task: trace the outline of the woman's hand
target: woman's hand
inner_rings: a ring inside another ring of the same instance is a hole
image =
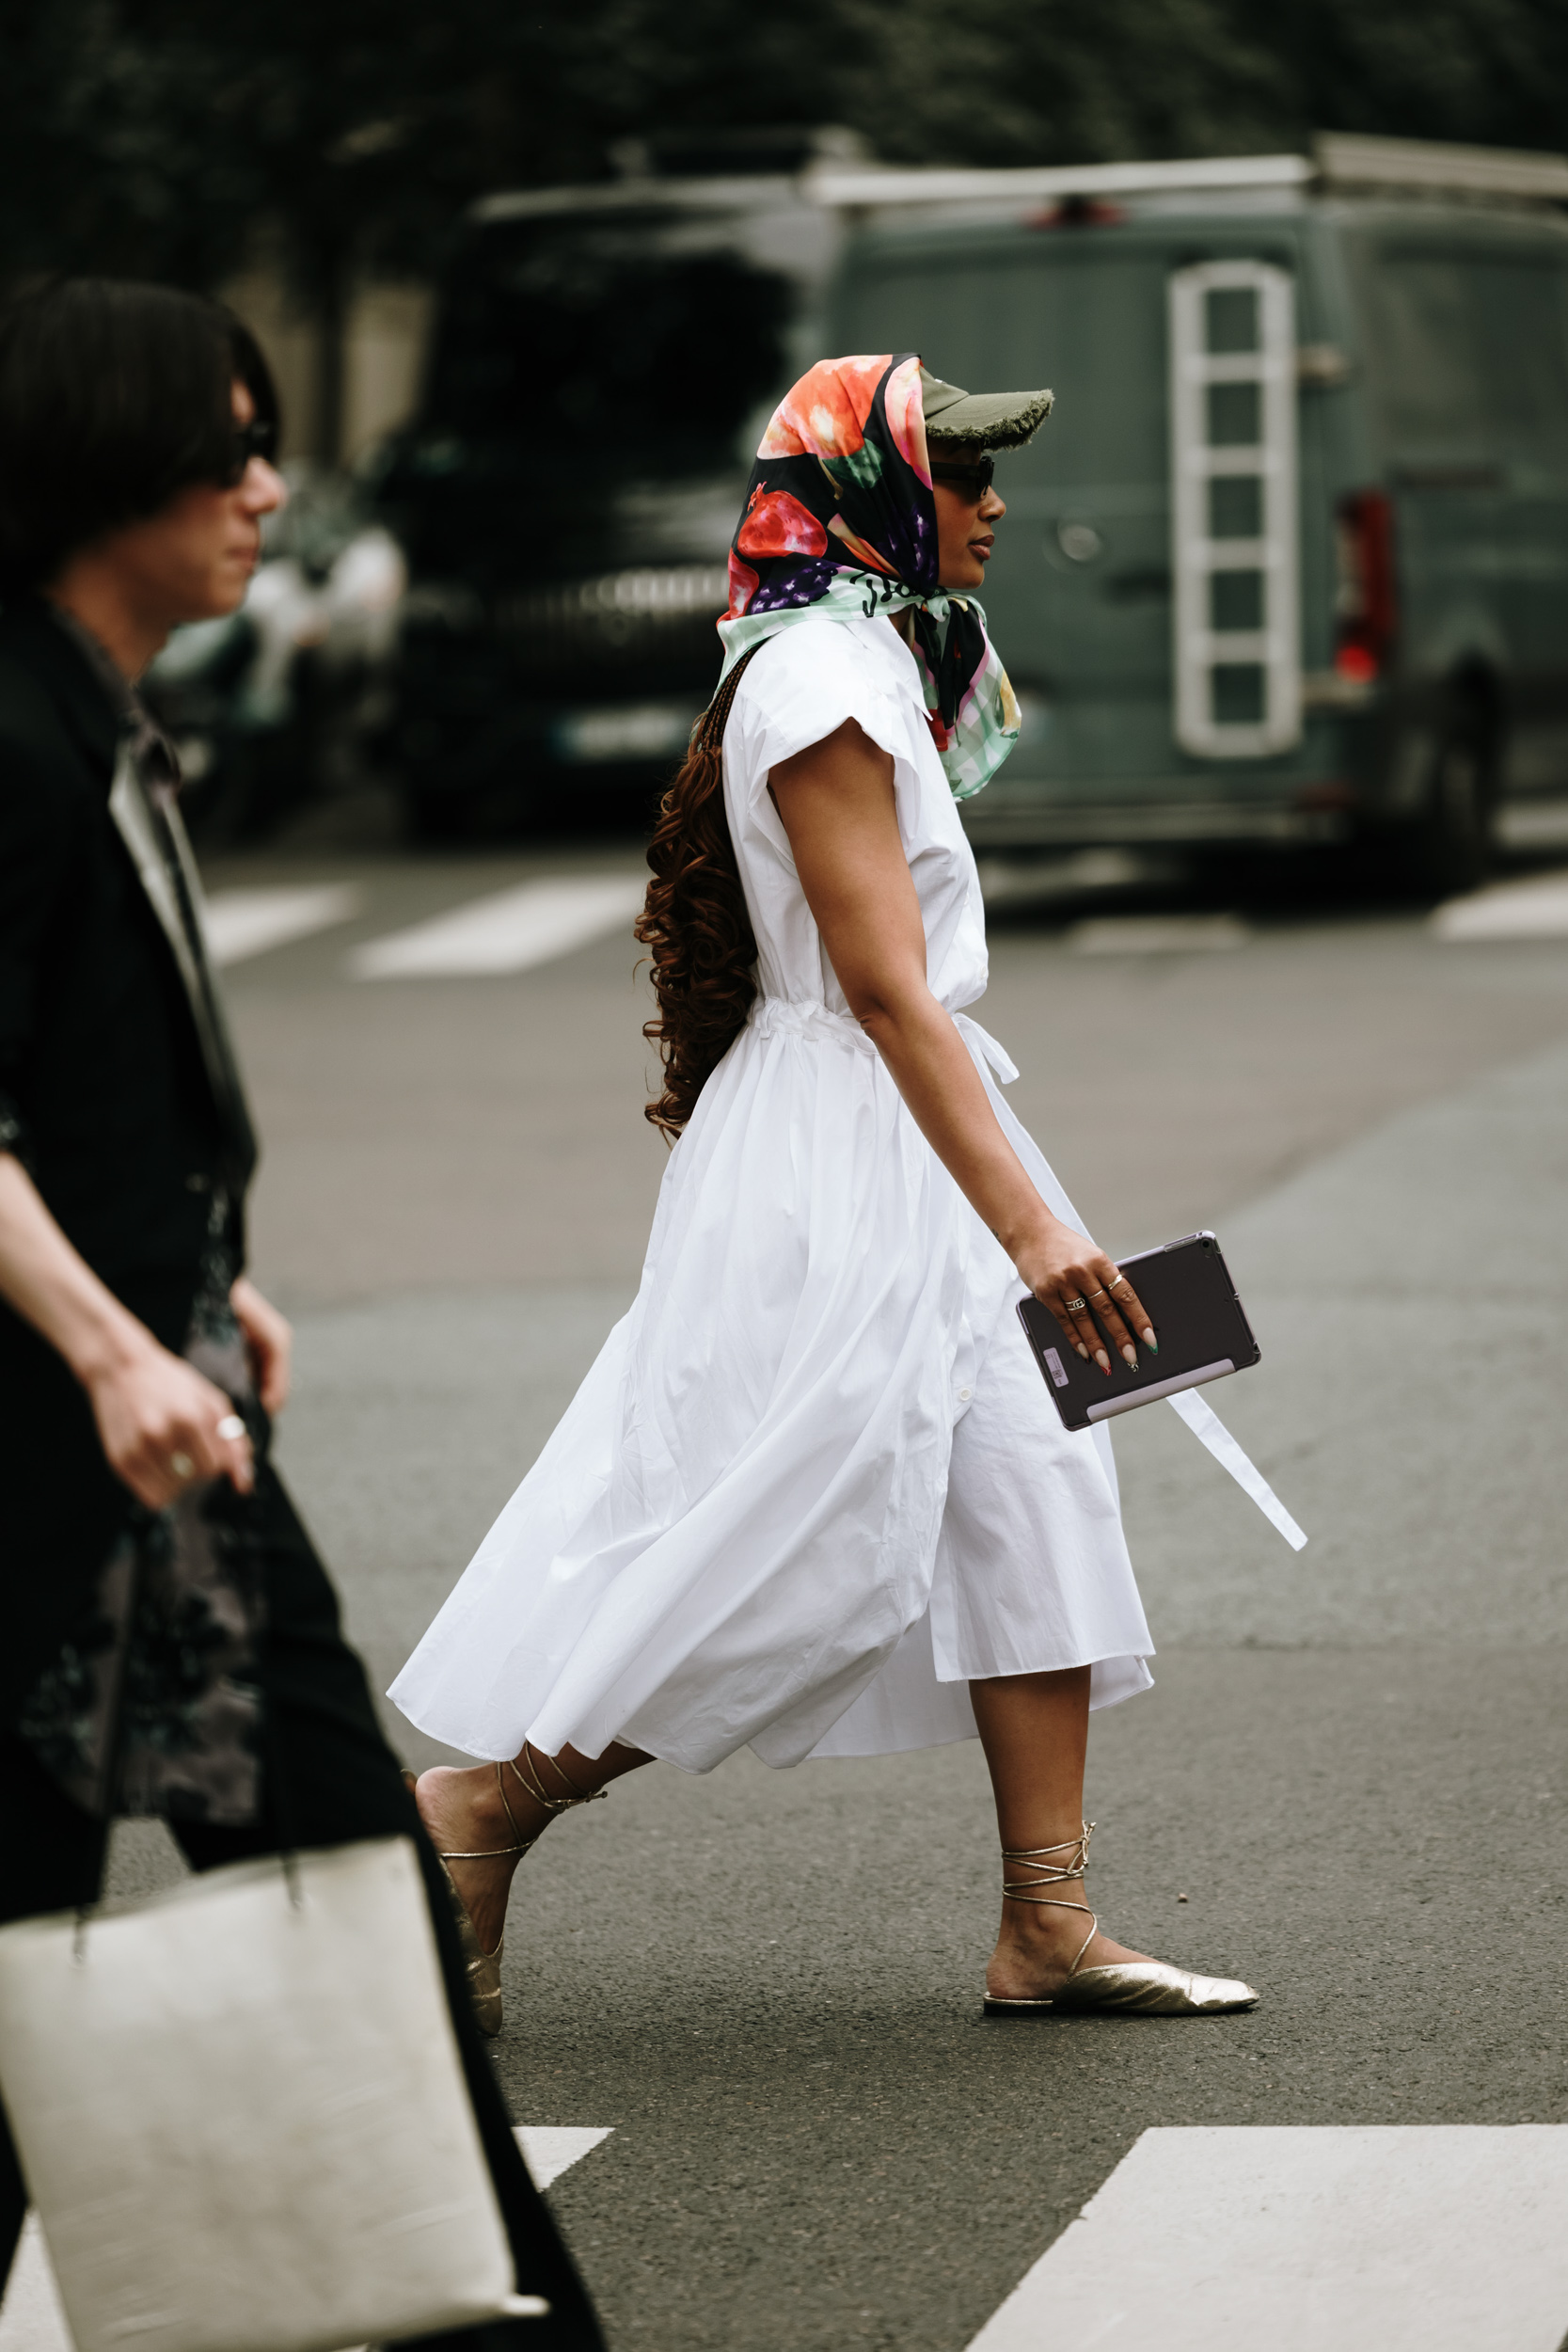
[[[225,1475],[242,1495],[253,1489],[252,1455],[245,1426],[227,1395],[167,1348],[113,1295],[68,1241],[15,1154],[0,1152],[0,1294],[56,1349],[88,1395],[108,1465],[146,1507],[162,1510],[193,1485]]]
[[[1037,1229],[1009,1247],[1019,1273],[1039,1301],[1051,1309],[1066,1337],[1082,1359],[1095,1360],[1109,1377],[1111,1363],[1100,1325],[1131,1369],[1139,1361],[1133,1335],[1157,1354],[1159,1345],[1150,1320],[1129,1279],[1121,1275],[1114,1262],[1082,1234],[1042,1209]]]
[[[291,1388],[293,1328],[283,1315],[264,1298],[247,1277],[242,1276],[230,1286],[230,1304],[246,1342],[260,1402],[269,1416],[277,1416],[287,1403]]]
[[[229,1395],[144,1332],[144,1343],[115,1352],[112,1359],[82,1375],[106,1457],[112,1470],[148,1509],[162,1510],[191,1486],[226,1475],[239,1494],[250,1493],[254,1480],[250,1443]]]

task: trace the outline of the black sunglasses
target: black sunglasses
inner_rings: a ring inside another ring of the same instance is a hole
[[[234,426],[232,434],[230,465],[226,479],[227,486],[235,486],[241,482],[251,460],[258,457],[270,465],[276,462],[278,437],[277,422],[273,419],[256,418],[246,424]]]
[[[961,489],[971,499],[977,504],[991,487],[994,477],[994,457],[987,453],[971,464],[951,464],[932,463],[929,469],[933,481],[939,480]]]

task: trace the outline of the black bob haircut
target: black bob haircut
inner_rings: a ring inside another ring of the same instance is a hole
[[[271,373],[252,334],[235,315],[215,302],[169,287],[124,280],[82,278],[49,280],[12,299],[0,313],[0,596],[24,594],[47,584],[73,553],[111,531],[156,513],[187,486],[239,479],[231,387],[237,377],[251,393],[259,421],[277,424],[278,405]]]

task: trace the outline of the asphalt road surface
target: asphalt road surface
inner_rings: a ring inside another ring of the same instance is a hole
[[[1568,934],[1545,917],[1450,943],[1418,911],[1188,887],[1105,889],[1083,865],[1032,894],[999,874],[990,990],[978,1013],[1021,1065],[1012,1098],[1104,1244],[1130,1250],[1206,1224],[1218,1229],[1264,1348],[1259,1370],[1206,1392],[1312,1536],[1296,1555],[1162,1405],[1117,1424],[1130,1533],[1159,1650],[1154,1692],[1094,1719],[1087,1808],[1100,1825],[1089,1893],[1115,1935],[1262,1990],[1257,2013],[1226,2021],[981,2021],[978,1996],[999,1895],[994,1829],[976,1746],[773,1773],[744,1754],[705,1779],[657,1767],[551,1829],[514,1896],[499,2065],[520,2124],[609,2130],[549,2192],[620,2352],[839,2352],[847,2344],[961,2352],[1119,2165],[1090,2222],[1112,2233],[1085,2305],[1063,2269],[1072,2233],[987,2344],[1187,2344],[1116,2318],[1175,2170],[1200,2220],[1176,2235],[1229,2276],[1272,2167],[1345,2160],[1337,2188],[1285,2199],[1328,2270],[1363,2238],[1387,2292],[1306,2328],[1201,2329],[1196,2343],[1555,2346],[1568,2328],[1568,2280],[1487,2218],[1487,2181],[1517,2217],[1568,2138],[1564,1983],[1568,1446]],[[628,922],[635,845],[425,860],[319,846],[216,863],[209,875],[233,954],[228,988],[267,1148],[255,1203],[255,1273],[297,1320],[300,1371],[281,1458],[344,1592],[351,1628],[384,1687],[537,1450],[634,1286],[664,1152],[640,1115],[650,1061]],[[121,1832],[116,1868],[128,1887],[168,1867],[158,1832]],[[355,952],[455,912],[457,926],[392,954],[393,977]],[[290,891],[297,937],[255,946]],[[410,1762],[437,1753],[393,1719]]]

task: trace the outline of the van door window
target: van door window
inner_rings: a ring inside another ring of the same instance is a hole
[[[1395,455],[1433,459],[1474,459],[1507,451],[1560,463],[1568,458],[1568,326],[1562,298],[1563,270],[1546,259],[1504,254],[1443,252],[1402,245],[1381,248],[1367,324],[1376,359],[1386,429]]]

